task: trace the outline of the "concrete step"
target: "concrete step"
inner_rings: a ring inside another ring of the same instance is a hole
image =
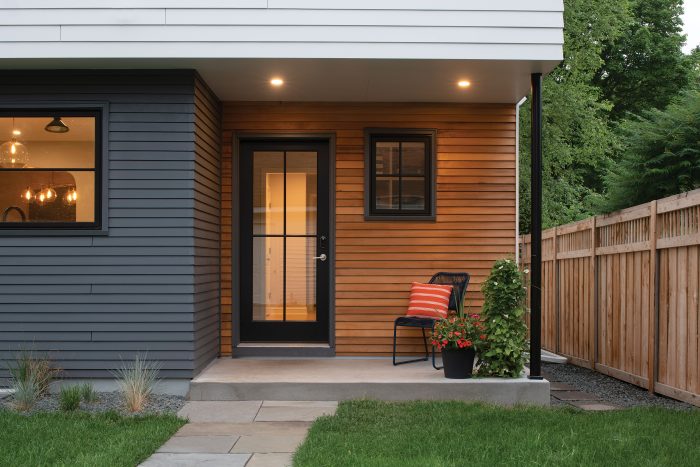
[[[389,359],[324,358],[320,359],[265,359],[241,358],[237,359],[219,359],[190,383],[189,399],[193,401],[234,401],[257,400],[300,401],[334,401],[366,398],[391,401],[422,400],[447,400],[480,401],[508,405],[518,404],[549,405],[549,382],[545,380],[530,380],[525,377],[511,379],[489,378],[477,378],[462,380],[445,379],[442,371],[435,371],[429,363],[423,362],[394,367]]]

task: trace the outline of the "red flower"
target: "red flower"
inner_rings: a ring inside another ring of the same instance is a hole
[[[487,339],[487,335],[483,334],[481,334],[480,337],[481,340],[485,340]]]
[[[472,346],[472,342],[471,340],[467,340],[466,343],[466,347],[470,347]]]

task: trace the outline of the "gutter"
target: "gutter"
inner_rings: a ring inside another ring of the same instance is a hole
[[[523,97],[516,105],[516,133],[515,154],[516,158],[515,175],[515,232],[515,258],[516,264],[519,264],[520,255],[519,246],[520,248],[519,239],[520,234],[519,229],[519,177],[520,155],[520,146],[519,142],[520,130],[519,116],[520,108],[527,100],[527,97]]]

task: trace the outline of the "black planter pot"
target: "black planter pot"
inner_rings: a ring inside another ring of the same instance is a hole
[[[473,348],[459,349],[446,349],[448,348],[442,350],[442,357],[445,377],[451,379],[464,379],[471,378],[472,374],[474,361],[476,352]]]

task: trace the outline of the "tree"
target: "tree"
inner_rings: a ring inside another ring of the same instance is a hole
[[[663,109],[679,91],[687,86],[690,80],[692,64],[681,50],[686,38],[682,33],[683,0],[630,0],[631,14],[625,23],[621,34],[606,40],[602,55],[604,64],[595,75],[595,83],[601,88],[603,98],[612,103],[611,118],[615,120],[621,120],[629,113],[637,114],[651,108]]]
[[[694,189],[700,187],[700,89],[692,89],[682,93],[663,111],[655,109],[644,112],[642,116],[625,121],[621,126],[624,148],[623,157],[607,177],[608,197],[602,207],[608,211],[628,207]]]
[[[577,220],[593,214],[593,200],[599,198],[604,186],[603,176],[611,162],[611,155],[615,146],[615,136],[608,123],[609,105],[601,99],[600,89],[593,84],[593,78],[603,64],[601,56],[604,42],[618,36],[629,19],[626,1],[566,0],[564,42],[564,61],[545,79],[543,87],[543,147],[544,151],[543,172],[543,224],[545,228]],[[528,102],[521,110],[521,164],[520,191],[521,195],[520,226],[522,233],[530,232],[530,106]]]

